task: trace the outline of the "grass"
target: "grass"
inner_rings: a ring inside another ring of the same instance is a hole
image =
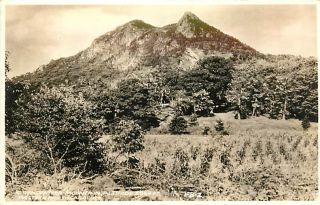
[[[197,136],[202,135],[203,131],[205,127],[209,127],[213,132],[216,120],[220,119],[224,122],[224,127],[228,130],[231,135],[235,135],[253,131],[257,132],[266,133],[286,133],[290,132],[291,133],[295,132],[296,133],[300,133],[304,131],[301,125],[301,121],[295,119],[283,120],[273,120],[262,116],[248,119],[238,120],[234,119],[232,111],[228,113],[216,113],[214,117],[201,117],[197,119],[198,125],[196,126],[188,126],[188,132],[193,136]],[[161,122],[161,127],[152,129],[150,132],[153,135],[158,134],[162,134],[168,132],[165,127],[168,127],[169,122]],[[308,132],[313,133],[317,133],[318,126],[317,123],[311,123],[311,127],[308,130]]]

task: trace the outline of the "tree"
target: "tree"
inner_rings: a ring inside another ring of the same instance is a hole
[[[192,115],[195,111],[194,112],[195,106],[194,101],[192,97],[193,96],[186,96],[184,92],[182,91],[180,92],[176,92],[176,102],[174,108],[174,109],[178,116],[179,115]]]
[[[233,105],[233,109],[237,111],[236,115],[238,119],[245,118],[250,115],[253,117],[262,114],[274,119],[281,119],[294,118],[303,119],[305,113],[309,112],[312,120],[317,119],[317,63],[316,59],[310,58],[306,59],[287,55],[271,56],[268,55],[262,58],[253,58],[238,62],[235,66],[235,70],[233,73],[233,79],[227,96],[229,102]]]
[[[276,87],[274,91],[276,95],[275,100],[276,98],[275,104],[279,111],[278,113],[281,115],[281,119],[284,121],[289,114],[288,111],[288,107],[289,99],[291,95],[290,95],[292,92],[292,83],[290,82],[292,78],[287,76],[281,77],[283,76],[278,76],[280,77],[277,77]]]
[[[10,72],[9,54],[10,55],[9,51],[5,51],[5,77],[7,81],[8,77],[8,75],[7,77],[9,70]]]
[[[309,119],[313,121],[318,121],[318,82],[317,75],[318,77],[317,70],[317,64],[315,64],[311,67],[302,67],[298,72],[293,75],[292,82],[293,86],[291,97],[289,100],[288,110],[290,115],[290,117],[297,118],[301,120],[308,114]]]
[[[281,109],[281,98],[279,101],[279,96],[277,92],[276,91],[278,86],[278,82],[276,73],[269,74],[271,75],[266,76],[264,86],[263,88],[265,93],[266,93],[265,102],[265,106],[270,118],[275,119],[277,119]]]
[[[149,88],[144,85],[142,81],[135,79],[129,79],[118,84],[118,88],[112,94],[115,105],[114,112],[116,118],[123,119],[134,120],[143,128],[141,129],[147,130],[151,128],[151,127],[155,127],[159,126],[159,119],[155,116],[154,100]]]
[[[187,95],[191,96],[195,93],[199,92],[203,90],[208,93],[210,99],[213,103],[215,105],[207,109],[211,109],[214,111],[222,111],[226,109],[227,103],[226,97],[226,93],[229,88],[232,78],[233,67],[230,60],[220,57],[212,56],[199,60],[195,69],[188,71],[182,75],[178,82],[181,86],[185,90]]]
[[[6,135],[14,134],[17,130],[18,118],[19,118],[17,101],[18,101],[22,94],[26,94],[28,93],[29,85],[24,83],[16,82],[12,81],[8,76],[8,72],[11,70],[9,60],[9,53],[10,52],[6,51],[5,56],[5,107],[5,131]]]
[[[193,109],[196,114],[200,116],[206,116],[213,115],[214,104],[213,100],[210,99],[209,93],[205,90],[201,90],[198,92],[192,94],[194,108]]]
[[[124,156],[125,160],[121,162],[117,165],[124,166],[124,168],[119,170],[117,174],[121,183],[125,186],[131,186],[135,185],[135,180],[139,174],[131,169],[136,169],[139,165],[140,160],[134,154],[144,149],[144,134],[141,127],[135,122],[131,120],[127,121],[122,119],[117,126],[112,136],[113,147],[113,151],[118,153],[114,160],[117,164],[119,156]]]
[[[158,72],[156,71],[153,73],[149,74],[146,84],[149,93],[151,98],[154,103],[154,106],[160,105],[162,108],[164,104],[170,103],[169,102],[171,101],[170,97],[171,93],[171,88],[170,88],[174,82],[169,82],[171,81],[170,79],[174,77],[174,72],[173,74],[172,72],[173,76],[167,76],[168,72],[165,68],[162,72]]]
[[[249,75],[250,72],[248,72],[246,67],[242,69],[240,66],[233,74],[233,78],[231,83],[230,88],[227,92],[227,98],[230,103],[233,104],[233,109],[234,109],[236,113],[235,118],[241,120],[239,119],[243,119],[247,118],[248,112],[247,105],[249,101],[250,95],[248,87],[250,84],[248,83]]]
[[[310,119],[317,119],[317,105],[318,101],[317,96],[317,60],[314,58],[305,58],[282,55],[278,56],[274,56],[269,58],[270,65],[273,69],[265,79],[268,79],[266,88],[266,95],[268,98],[269,102],[267,106],[271,117],[280,119],[295,118],[302,120],[308,112]]]
[[[18,116],[24,113],[19,113],[18,106],[17,102],[18,102],[22,95],[28,95],[29,86],[26,84],[17,82],[17,83],[12,81],[8,79],[5,83],[5,94],[6,92],[5,99],[5,131],[6,135],[9,135],[14,133],[18,130],[17,126],[19,122],[20,116]]]
[[[169,125],[169,132],[173,134],[181,134],[186,133],[187,125],[187,121],[181,116],[175,116],[172,120],[170,124]]]
[[[24,140],[37,150],[41,151],[43,155],[43,160],[47,162],[47,167],[43,167],[43,171],[47,171],[52,174],[58,173],[64,167],[69,167],[85,173],[91,172],[95,173],[104,171],[104,146],[97,141],[101,136],[104,124],[104,119],[95,119],[90,116],[95,105],[90,102],[85,100],[81,94],[75,94],[73,88],[69,87],[56,87],[50,88],[46,86],[42,86],[38,92],[34,92],[27,101],[20,100],[19,109],[23,113],[21,121],[19,125],[19,130],[25,133]]]
[[[117,152],[119,152],[119,154],[127,156],[128,159],[130,154],[131,155],[135,153],[144,149],[144,137],[143,132],[141,128],[138,124],[131,120],[129,121],[121,120],[116,128],[114,133],[112,136],[112,141],[114,142],[114,146],[113,150]]]

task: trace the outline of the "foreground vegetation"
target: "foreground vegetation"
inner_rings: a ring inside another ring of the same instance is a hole
[[[90,191],[98,193],[87,196],[84,200],[216,200],[314,200],[317,196],[317,144],[317,124],[312,123],[309,131],[303,131],[298,120],[293,120],[284,122],[267,119],[263,117],[239,121],[231,118],[231,114],[218,114],[215,118],[198,118],[198,128],[206,126],[213,126],[218,118],[223,120],[231,135],[222,135],[213,132],[209,135],[193,134],[199,132],[194,128],[193,133],[186,135],[146,135],[143,144],[144,149],[136,152],[130,157],[131,161],[128,165],[125,154],[119,156],[119,152],[108,152],[104,158],[108,163],[108,171],[92,176],[80,176],[74,172],[69,172],[65,169],[50,176],[38,173],[34,176],[20,175],[15,183],[7,184],[7,197],[15,199],[14,190],[28,190],[39,191],[50,190],[75,192],[76,191]],[[8,153],[24,151],[18,140],[8,139],[7,144]],[[103,194],[103,192],[115,190],[119,193],[132,190],[136,191],[132,196]],[[110,136],[104,136],[100,141],[110,149],[115,143]],[[159,194],[147,196],[139,195],[137,191],[144,191],[156,192]],[[75,200],[80,196],[73,194],[70,199]],[[34,195],[33,200],[40,198]],[[32,148],[27,150],[32,153]],[[259,126],[265,128],[260,130]]]

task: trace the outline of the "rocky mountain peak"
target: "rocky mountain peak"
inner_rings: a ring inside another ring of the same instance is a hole
[[[193,20],[199,20],[201,21],[196,15],[191,12],[187,11],[188,12],[185,12],[179,21],[178,24],[180,24],[184,22],[189,22]]]
[[[197,16],[193,13],[189,11],[185,12],[184,13],[178,22],[178,24],[183,24],[181,23],[188,22],[186,23],[193,21],[191,20],[195,21],[199,21],[199,20],[201,21],[198,16]]]
[[[215,30],[217,30],[213,27],[204,22],[194,14],[190,12],[185,12],[180,20],[178,21],[177,26],[177,31],[181,33],[188,38],[197,37],[197,36],[201,36],[201,34],[206,33]]]

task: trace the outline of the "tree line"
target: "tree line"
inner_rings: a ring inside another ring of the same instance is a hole
[[[135,121],[145,130],[159,126],[160,120],[158,116],[166,105],[172,107],[176,115],[183,115],[212,116],[217,112],[234,111],[235,118],[242,119],[263,115],[273,119],[286,119],[293,118],[301,120],[306,117],[312,121],[317,121],[318,116],[317,71],[317,60],[312,58],[302,58],[291,56],[270,56],[262,58],[250,58],[238,60],[233,58],[227,59],[220,57],[209,57],[199,60],[196,67],[190,70],[163,68],[143,77],[134,76],[120,81],[115,88],[110,88],[84,80],[70,86],[67,82],[59,86],[47,85],[34,85],[22,82],[17,82],[6,77],[6,133],[14,132],[18,125],[17,120],[28,110],[19,111],[27,104],[34,104],[33,99],[38,98],[44,98],[45,92],[64,92],[68,91],[69,95],[74,95],[94,104],[90,116],[105,120],[105,125],[113,125],[104,127],[104,132],[111,132],[114,125],[122,119]],[[9,72],[9,64],[6,59],[6,68]],[[43,96],[32,97],[42,92]],[[49,103],[49,99],[43,99]]]
[[[268,56],[264,59],[251,59],[242,63],[237,66],[237,71],[233,77],[232,84],[227,96],[229,101],[233,103],[232,109],[235,110],[239,119],[244,119],[250,116],[264,115],[274,119],[287,119],[292,118],[301,120],[306,117],[312,121],[318,121],[318,101],[317,61],[313,58],[302,58],[291,56],[279,55],[281,56]]]

